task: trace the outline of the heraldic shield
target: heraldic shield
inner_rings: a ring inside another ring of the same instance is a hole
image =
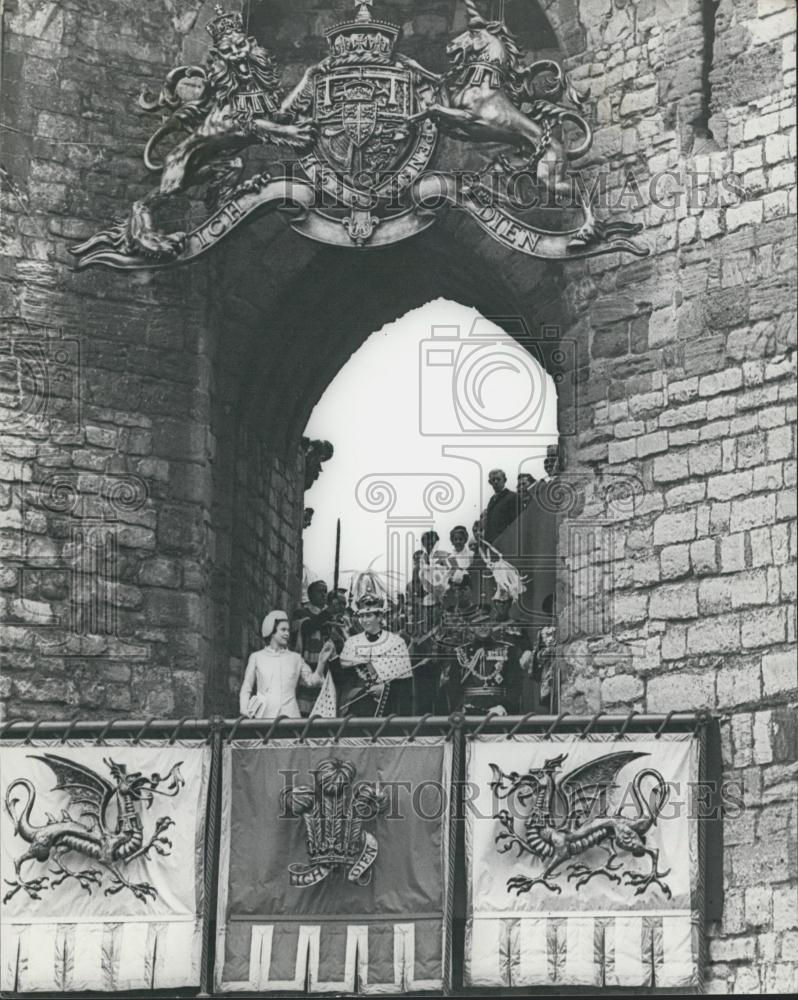
[[[357,244],[381,242],[378,232],[390,243],[428,225],[430,221],[409,212],[401,197],[429,165],[435,150],[438,126],[424,114],[435,100],[437,78],[411,59],[396,51],[400,26],[374,19],[363,3],[356,18],[336,25],[326,31],[330,54],[313,73],[311,115],[316,127],[316,141],[299,163],[316,187],[329,198],[293,226],[297,231],[328,243]]]
[[[342,172],[354,187],[371,187],[378,171],[395,171],[418,143],[418,127],[408,125],[407,118],[417,110],[410,73],[403,69],[391,67],[362,66],[330,72],[317,82],[314,95],[315,117],[320,130],[316,150],[334,170]]]

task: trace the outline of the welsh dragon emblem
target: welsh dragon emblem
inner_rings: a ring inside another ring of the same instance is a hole
[[[185,783],[178,763],[163,777],[156,773],[146,777],[139,772],[128,773],[126,766],[107,758],[103,761],[110,772],[111,781],[81,763],[48,753],[41,756],[29,755],[49,766],[56,778],[54,789],[66,792],[70,799],[68,809],[63,809],[59,819],[49,812],[46,823],[37,826],[31,819],[37,792],[32,782],[26,778],[13,779],[6,790],[5,807],[13,822],[15,833],[29,844],[28,849],[14,860],[16,880],[4,880],[11,888],[4,894],[3,903],[7,903],[22,889],[33,900],[41,899],[40,892],[48,887],[52,889],[69,879],[75,879],[90,895],[93,887],[102,885],[103,869],[112,877],[104,895],[112,895],[128,888],[139,901],[157,897],[157,890],[147,882],[132,882],[124,876],[122,868],[137,858],[147,859],[151,850],[166,856],[173,845],[164,832],[175,823],[169,816],[158,817],[149,840],[144,840],[143,824],[137,807],[143,802],[149,809],[156,795],[175,797]],[[48,875],[24,878],[21,867],[30,861],[51,864],[50,873],[56,877],[51,881]],[[101,867],[72,868],[64,860],[69,854],[84,855]],[[26,797],[22,802],[14,795],[22,791]]]
[[[364,829],[364,825],[387,810],[389,795],[376,784],[362,781],[353,786],[356,770],[352,763],[331,758],[321,763],[315,773],[316,786],[298,785],[284,788],[281,793],[281,805],[292,815],[304,819],[307,850],[311,864],[290,864],[289,871],[291,886],[306,887],[319,883],[334,870],[345,868],[347,881],[362,886],[370,884],[373,865],[378,855],[378,842],[373,834]]]
[[[561,755],[545,761],[543,768],[531,769],[521,776],[516,771],[506,775],[495,763],[490,765],[493,772],[492,790],[497,799],[513,800],[514,810],[502,809],[495,815],[504,829],[496,837],[497,848],[501,854],[518,847],[518,857],[527,854],[544,865],[544,871],[536,877],[512,876],[507,883],[507,892],[526,893],[538,884],[559,895],[563,889],[554,879],[559,868],[567,861],[567,881],[575,880],[577,890],[599,875],[621,885],[621,871],[627,886],[635,886],[636,896],[656,884],[668,899],[673,895],[664,880],[671,870],[659,871],[659,851],[647,845],[647,837],[658,821],[669,795],[668,784],[659,772],[651,768],[639,770],[631,781],[630,790],[637,816],[626,816],[622,807],[611,810],[609,799],[620,771],[631,762],[649,754],[633,751],[622,751],[601,756],[562,775],[557,775],[568,755]],[[647,872],[625,870],[621,852],[637,859],[648,858],[651,866]],[[608,855],[602,865],[573,860],[595,849],[600,849]],[[521,834],[516,829],[516,815],[528,809]],[[642,793],[645,782],[651,782],[647,797]]]

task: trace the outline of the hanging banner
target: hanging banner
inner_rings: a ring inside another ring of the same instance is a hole
[[[0,875],[3,879],[0,912],[2,990],[23,992],[112,991],[173,988],[199,985],[204,872],[203,847],[210,751],[202,741],[182,741],[169,744],[110,739],[102,745],[40,741],[4,744],[0,761],[0,783],[4,804],[0,826]]]
[[[570,986],[684,988],[698,984],[699,898],[698,834],[693,799],[698,776],[698,742],[689,735],[580,738],[569,736],[480,737],[467,743],[466,769],[471,801],[466,814],[467,920],[465,954],[465,985],[486,987]]]
[[[225,747],[216,963],[216,991],[390,993],[442,989],[448,978],[449,887],[450,883],[449,802],[452,746],[441,737],[396,738],[258,742],[241,741]]]

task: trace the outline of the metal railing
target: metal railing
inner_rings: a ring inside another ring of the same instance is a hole
[[[650,733],[655,739],[667,732],[693,732],[704,742],[705,728],[713,718],[708,711],[649,714],[631,711],[626,714],[596,713],[592,715],[502,715],[494,712],[484,716],[454,715],[390,716],[383,718],[291,718],[261,719],[212,717],[208,718],[149,719],[53,720],[10,718],[0,725],[0,742],[32,744],[34,740],[53,740],[65,745],[70,740],[91,741],[98,746],[113,738],[129,738],[134,745],[145,739],[174,744],[179,738],[206,740],[212,748],[205,827],[203,927],[200,990],[189,988],[170,992],[169,996],[212,996],[215,954],[217,889],[219,874],[219,835],[221,815],[221,751],[224,744],[239,739],[258,740],[266,744],[273,738],[295,737],[298,745],[312,738],[330,739],[333,744],[346,736],[370,736],[374,744],[382,736],[402,736],[411,741],[417,736],[435,734],[454,741],[454,783],[464,782],[460,738],[468,740],[483,734],[513,739],[516,735],[539,734],[545,737],[568,733],[581,740],[597,734],[613,734],[620,740],[628,733]],[[455,934],[455,969],[462,960],[462,933]],[[479,995],[485,991],[457,988],[457,975],[450,995]],[[453,822],[450,827],[452,856],[461,849]],[[700,856],[705,857],[705,833],[699,824]],[[130,997],[146,997],[154,994],[138,991],[124,993]]]

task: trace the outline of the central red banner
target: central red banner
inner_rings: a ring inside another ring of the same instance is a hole
[[[239,741],[225,748],[216,987],[218,991],[290,991],[379,993],[442,989],[448,979],[447,927],[450,873],[449,810],[452,746],[441,737],[305,741]]]

